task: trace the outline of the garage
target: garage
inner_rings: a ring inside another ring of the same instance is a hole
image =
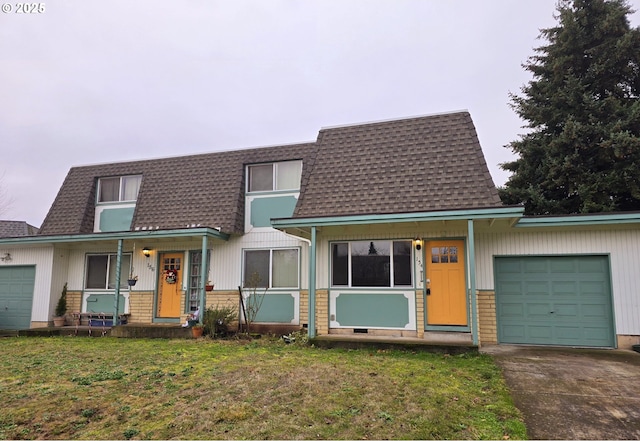
[[[34,290],[35,272],[35,266],[13,266],[9,267],[0,267],[0,329],[26,329],[30,327],[31,323],[31,316]]]
[[[577,256],[519,256],[495,257],[494,264],[496,284],[496,318],[499,343],[594,347],[615,347],[614,321],[612,311],[611,286],[608,255],[581,255]]]

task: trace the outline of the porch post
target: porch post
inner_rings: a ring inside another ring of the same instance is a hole
[[[200,294],[200,307],[199,322],[203,323],[204,316],[206,308],[206,292],[205,287],[207,280],[208,269],[207,264],[207,252],[208,238],[206,234],[202,238],[201,269]]]
[[[113,317],[112,326],[116,326],[117,322],[119,306],[120,285],[121,275],[121,266],[123,247],[123,239],[119,239],[118,242],[117,254],[116,263],[116,270],[115,277],[116,275],[115,286],[114,310]],[[132,261],[136,257],[132,255]]]
[[[316,284],[316,226],[311,226],[311,239],[309,249],[309,287],[308,326],[308,338],[315,338],[316,334],[315,323]]]
[[[474,223],[473,219],[468,219],[468,252],[469,258],[470,280],[471,313],[472,327],[472,334],[473,344],[477,346],[479,344],[478,327],[477,295],[476,290],[476,274],[475,251]]]

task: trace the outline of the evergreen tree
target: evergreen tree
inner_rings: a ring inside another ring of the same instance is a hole
[[[538,48],[523,66],[533,74],[533,79],[521,89],[522,95],[511,94],[511,107],[525,121],[528,132],[506,146],[519,156],[517,160],[501,164],[502,169],[513,172],[504,187],[498,190],[505,204],[525,204],[525,214],[559,214],[640,210],[640,28],[631,28],[627,16],[633,12],[625,0],[560,0],[557,6],[557,26],[541,30],[540,37],[549,43]]]

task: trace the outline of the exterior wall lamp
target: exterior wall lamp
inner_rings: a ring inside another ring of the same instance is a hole
[[[415,241],[415,247],[417,251],[421,250],[423,242],[424,241],[420,238],[416,238]]]
[[[145,257],[149,258],[151,253],[151,249],[147,248],[149,247],[144,247],[142,251]]]

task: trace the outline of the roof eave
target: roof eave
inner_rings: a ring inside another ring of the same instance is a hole
[[[11,238],[0,239],[0,245],[8,245],[23,244],[27,245],[42,244],[71,243],[121,240],[157,239],[168,238],[201,237],[208,236],[206,237],[224,241],[228,241],[230,235],[213,228],[190,228],[188,229],[166,230],[152,230],[128,232],[122,232],[100,233],[69,235],[39,236],[35,236]]]

